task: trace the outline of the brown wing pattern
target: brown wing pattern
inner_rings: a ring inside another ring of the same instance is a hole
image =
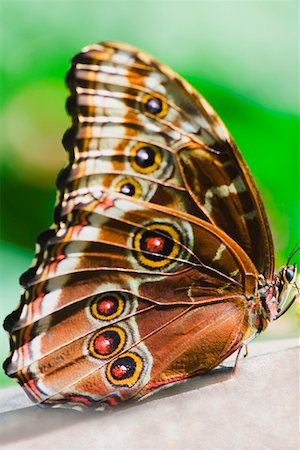
[[[224,126],[203,99],[175,74],[145,54],[122,44],[106,43],[88,47],[74,58],[66,80],[71,93],[66,106],[74,124],[66,133],[63,141],[69,156],[69,163],[58,178],[59,198],[56,208],[54,226],[38,238],[37,253],[33,266],[20,279],[25,289],[19,308],[6,319],[5,326],[11,336],[12,354],[5,364],[6,374],[16,378],[31,398],[39,404],[102,408],[106,404],[113,405],[127,399],[142,397],[160,386],[210,370],[238,348],[240,343],[260,325],[252,322],[253,310],[260,310],[261,305],[257,298],[257,278],[260,271],[269,277],[272,265],[272,245],[267,222],[262,220],[264,212],[248,171]],[[263,258],[262,246],[271,258]]]

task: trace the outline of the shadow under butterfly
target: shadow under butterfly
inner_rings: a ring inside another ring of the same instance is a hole
[[[268,322],[281,316],[294,301],[286,302],[296,277],[296,265],[287,264],[275,275],[272,237],[262,200],[249,170],[228,131],[211,107],[186,81],[145,53],[125,44],[107,42],[87,47],[74,57],[66,79],[70,94],[66,107],[72,118],[72,125],[62,140],[70,160],[57,179],[59,193],[52,227],[39,236],[34,264],[20,279],[24,289],[19,308],[6,318],[4,326],[10,334],[11,354],[4,364],[6,374],[17,380],[31,400],[40,406],[104,409],[127,400],[141,399],[158,390],[193,376],[208,372],[266,328]]]

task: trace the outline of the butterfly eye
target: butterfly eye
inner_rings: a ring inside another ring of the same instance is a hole
[[[131,149],[131,164],[134,170],[139,173],[146,174],[154,172],[160,167],[162,160],[161,150],[157,147],[152,145],[147,145],[142,143],[137,145]]]
[[[116,191],[128,196],[136,198],[140,198],[142,193],[142,188],[139,182],[133,178],[123,178],[116,184],[115,189]]]
[[[111,357],[117,354],[124,347],[126,340],[126,336],[124,330],[118,327],[109,327],[94,334],[89,344],[89,350],[90,354],[96,358],[101,359]]]
[[[283,278],[286,283],[291,283],[295,280],[296,274],[296,270],[295,266],[290,266],[286,268],[285,267],[283,274]]]
[[[143,362],[141,358],[137,355],[131,352],[126,352],[121,356],[115,359],[109,363],[106,374],[109,381],[114,385],[127,386],[129,387],[135,384],[138,380],[142,371],[143,367]]]
[[[136,251],[137,249],[137,259],[141,265],[147,268],[160,268],[165,267],[174,262],[173,260],[177,258],[180,251],[180,247],[178,243],[181,239],[178,231],[171,227],[170,225],[157,223],[148,225],[147,229],[137,232],[133,239],[133,246]]]
[[[160,95],[156,93],[156,94],[152,95],[148,94],[144,95],[142,99],[143,108],[145,112],[156,117],[162,118],[166,115],[168,108],[167,104],[163,96]]]
[[[124,310],[125,305],[125,301],[122,295],[118,293],[106,293],[96,297],[92,302],[90,308],[92,316],[97,319],[106,321],[111,320],[121,315]]]

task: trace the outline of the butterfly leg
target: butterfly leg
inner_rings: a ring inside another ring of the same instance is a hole
[[[248,348],[248,344],[260,334],[260,331],[258,331],[251,336],[251,337],[246,340],[242,342],[238,350],[235,362],[233,369],[233,375],[236,373],[237,365],[240,354],[243,348],[245,348],[245,352],[244,357],[245,359],[247,357],[249,353]]]
[[[235,375],[236,373],[238,361],[239,358],[242,350],[244,348],[245,344],[244,345],[243,341],[239,348],[237,354],[234,365],[232,372],[232,375]]]

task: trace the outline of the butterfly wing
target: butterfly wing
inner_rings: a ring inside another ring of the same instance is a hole
[[[11,359],[6,362],[6,373],[17,379],[30,397],[39,404],[102,408],[107,404],[113,405],[128,399],[142,397],[162,386],[210,370],[238,348],[243,338],[254,332],[249,317],[248,299],[256,295],[256,273],[253,265],[241,248],[217,228],[203,221],[190,217],[178,218],[174,214],[157,211],[153,220],[153,210],[124,212],[130,217],[131,224],[118,222],[118,231],[110,231],[116,228],[115,219],[106,219],[107,229],[96,222],[100,220],[97,207],[90,211],[86,208],[85,223],[68,226],[67,234],[50,238],[44,246],[44,258],[34,274],[23,278],[26,289],[20,309],[6,320],[6,327],[10,332],[14,350]],[[164,244],[164,250],[154,252],[144,247],[144,241],[152,238]],[[77,213],[82,214],[82,206]]]
[[[250,308],[257,307],[257,268],[268,272],[267,263],[253,249],[254,232],[247,219],[238,226],[238,213],[255,211],[254,222],[265,212],[255,202],[250,178],[227,131],[203,99],[173,73],[143,53],[122,44],[105,43],[89,47],[74,58],[67,80],[71,95],[66,103],[74,125],[67,132],[63,141],[69,155],[69,163],[58,178],[59,198],[55,213],[55,225],[39,237],[34,266],[20,278],[25,289],[19,309],[6,318],[5,326],[11,335],[12,354],[5,364],[7,374],[17,379],[31,397],[39,403],[95,406],[117,403],[125,399],[142,397],[158,387],[211,369],[238,348],[243,338],[251,334],[258,325],[251,322]],[[245,198],[240,199],[241,189],[234,192],[228,183],[233,170],[237,171],[245,190]],[[271,249],[267,221],[261,233],[264,245]],[[237,227],[224,220],[217,209],[222,206]]]
[[[245,250],[256,266],[259,272],[269,279],[273,277],[273,247],[270,229],[262,200],[247,166],[235,143],[223,123],[203,97],[174,72],[145,53],[123,44],[105,43],[89,47],[74,58],[69,80],[71,86],[75,76],[77,85],[88,92],[79,108],[82,118],[92,115],[98,116],[100,105],[119,117],[118,123],[126,124],[128,134],[147,138],[151,144],[168,147],[176,158],[176,167],[180,173],[183,184],[189,194],[190,199],[184,198],[187,210],[219,226]],[[96,136],[95,124],[91,135]],[[161,102],[161,108],[154,108]],[[119,113],[123,109],[125,115]],[[157,135],[157,125],[160,131]]]

